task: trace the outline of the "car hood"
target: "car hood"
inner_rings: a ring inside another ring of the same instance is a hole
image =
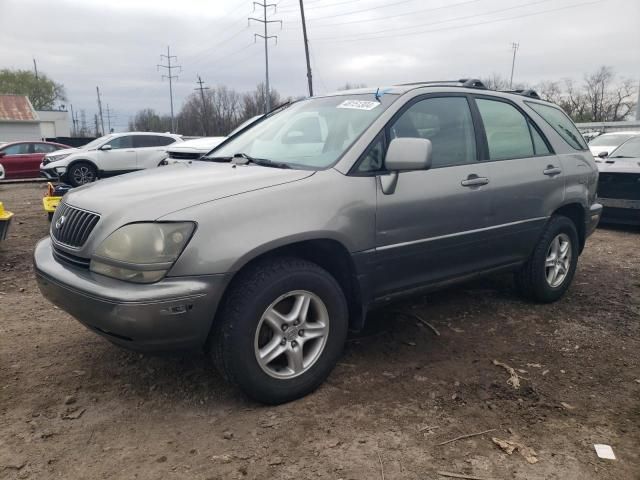
[[[172,151],[179,152],[207,152],[211,150],[226,139],[228,137],[207,137],[186,141],[169,146],[166,150],[170,152]]]
[[[68,149],[63,149],[57,150],[46,155],[49,156],[56,156],[64,154],[72,154],[84,150],[81,148],[66,148]]]
[[[154,220],[173,212],[195,205],[239,194],[300,180],[313,175],[314,171],[272,168],[255,165],[235,165],[228,163],[195,162],[191,163],[180,163],[137,172],[96,182],[70,191],[65,195],[64,200],[67,204],[98,213],[102,216],[117,215],[123,223],[142,220]]]
[[[640,158],[608,158],[604,160],[600,160],[596,162],[598,167],[599,172],[603,173],[607,172],[612,173],[640,173]]]

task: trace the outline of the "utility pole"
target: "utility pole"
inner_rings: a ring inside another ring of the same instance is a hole
[[[636,120],[639,121],[640,121],[640,84],[639,82],[638,91],[638,96],[636,106]]]
[[[36,59],[34,58],[33,57],[34,71],[36,82],[38,79],[38,73]]]
[[[104,126],[104,120],[102,106],[101,100],[100,91],[98,86],[96,86],[97,93],[98,113],[100,119],[100,123],[102,134],[103,136],[105,131]]]
[[[268,0],[263,0],[262,4],[261,2],[253,1],[254,13],[256,5],[262,7],[263,11],[263,19],[252,17],[248,17],[248,24],[252,20],[258,22],[263,23],[264,27],[264,35],[260,34],[254,33],[254,42],[256,42],[257,37],[264,38],[265,58],[265,114],[271,110],[270,99],[269,72],[268,53],[268,42],[269,38],[274,38],[277,45],[277,35],[268,36],[268,23],[279,23],[282,29],[282,20],[267,20],[267,10],[269,7],[273,7],[275,13],[277,10],[277,4],[269,4],[265,2]]]
[[[106,108],[106,115],[108,123],[108,133],[112,133],[111,123],[111,119],[114,118],[116,118],[115,115],[112,115],[109,105],[107,103]]]
[[[208,132],[207,126],[208,122],[207,109],[207,104],[205,99],[204,90],[209,90],[209,87],[203,87],[204,82],[198,74],[198,82],[199,86],[193,90],[199,90],[200,92],[202,103],[202,118],[203,136],[207,136],[207,130]]]
[[[175,127],[174,114],[173,102],[172,83],[173,79],[178,79],[177,75],[172,75],[172,70],[177,69],[181,72],[181,66],[177,65],[172,65],[172,59],[177,61],[177,57],[170,54],[170,46],[167,46],[167,55],[161,54],[161,60],[166,59],[167,64],[158,64],[157,69],[163,68],[167,70],[167,75],[162,74],[162,79],[168,78],[169,82],[170,103],[171,115],[171,133],[174,133],[176,129]]]
[[[94,125],[95,129],[94,132],[96,137],[100,137],[101,136],[99,131],[98,116],[97,114],[94,114]]]
[[[77,128],[76,119],[74,115],[73,105],[71,103],[70,106],[71,115],[72,125],[72,137],[76,137],[77,135]]]
[[[311,68],[310,62],[308,42],[304,9],[303,0],[299,0],[301,16],[302,23],[303,37],[306,58],[307,74],[308,85],[309,95],[311,98],[313,95],[313,88]]]
[[[515,65],[516,53],[519,48],[519,43],[512,43],[513,55],[511,72],[509,89],[513,89],[513,83],[514,69]]]
[[[88,135],[88,127],[86,117],[86,113],[84,109],[83,108],[80,112],[80,125],[81,135],[79,136],[84,136]]]

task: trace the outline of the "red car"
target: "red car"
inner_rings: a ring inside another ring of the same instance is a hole
[[[50,142],[35,141],[33,142],[16,142],[0,145],[0,162],[3,166],[5,171],[5,179],[32,178],[37,178],[40,174],[40,165],[45,154],[50,153],[54,151],[71,147],[62,144]]]

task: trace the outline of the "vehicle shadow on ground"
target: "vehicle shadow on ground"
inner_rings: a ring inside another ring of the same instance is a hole
[[[476,321],[478,312],[487,312],[495,302],[521,302],[513,288],[511,275],[502,275],[477,280],[436,292],[414,296],[388,304],[369,313],[365,328],[358,332],[350,332],[343,355],[336,370],[346,365],[356,372],[371,368],[378,361],[382,350],[388,362],[402,368],[403,362],[412,362],[411,354],[401,349],[420,343],[420,361],[429,363],[431,354],[445,355],[447,345],[440,342],[435,350],[430,349],[436,343],[434,330],[445,334],[462,331],[465,321]],[[144,354],[126,351],[101,339],[96,339],[95,346],[84,355],[87,369],[91,370],[92,380],[85,388],[99,392],[107,382],[129,401],[205,406],[214,401],[221,408],[245,408],[258,406],[227,383],[215,368],[209,354],[195,351]]]

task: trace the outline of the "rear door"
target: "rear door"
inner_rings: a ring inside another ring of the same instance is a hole
[[[97,149],[98,167],[102,172],[113,175],[132,171],[136,170],[137,154],[134,148],[134,135],[125,135],[113,138],[107,144],[111,146],[110,150]]]
[[[489,192],[491,188],[488,165],[478,161],[477,142],[469,100],[465,95],[448,94],[421,97],[413,101],[392,120],[386,130],[386,135],[373,144],[363,158],[360,167],[376,169],[383,165],[382,152],[386,151],[386,143],[397,137],[417,137],[431,140],[433,148],[433,164],[430,170],[400,172],[394,193],[386,194],[381,189],[384,174],[378,179],[377,198],[375,270],[375,295],[379,296],[456,277],[485,268],[488,260],[484,254],[483,233],[489,213]]]
[[[476,95],[475,99],[483,130],[485,162],[489,169],[492,185],[490,223],[492,234],[490,240],[491,255],[502,265],[522,261],[531,253],[550,214],[562,203],[564,195],[564,182],[562,165],[535,122],[518,106],[506,99],[495,97]]]
[[[156,135],[136,135],[134,138],[134,144],[137,154],[137,169],[156,168],[162,160],[166,157],[166,147],[176,141],[174,138],[166,136]]]

